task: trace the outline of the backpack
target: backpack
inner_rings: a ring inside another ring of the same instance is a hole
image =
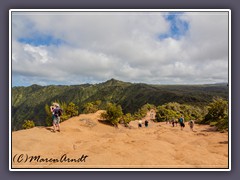
[[[182,123],[183,123],[183,119],[181,118],[179,118],[179,122]]]
[[[58,108],[57,107],[54,111],[54,115],[57,117],[60,117],[62,114],[62,109]]]

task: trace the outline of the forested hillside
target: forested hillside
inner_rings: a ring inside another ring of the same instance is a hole
[[[95,84],[69,85],[71,86],[62,85],[54,86],[56,85],[46,86],[33,85],[28,87],[12,87],[12,129],[17,130],[22,128],[22,125],[25,120],[33,120],[36,125],[46,125],[46,118],[48,115],[45,110],[46,105],[51,105],[52,102],[57,101],[62,104],[64,103],[68,104],[72,102],[78,107],[78,112],[82,113],[86,104],[90,102],[101,101],[101,107],[104,108],[107,103],[114,103],[120,105],[122,108],[124,113],[133,113],[139,110],[144,104],[151,104],[157,106],[165,104],[170,102],[174,102],[202,107],[207,105],[212,101],[214,97],[219,97],[228,100],[228,88],[227,84],[197,85],[153,85],[138,83],[132,83],[124,82],[112,79],[103,83]]]

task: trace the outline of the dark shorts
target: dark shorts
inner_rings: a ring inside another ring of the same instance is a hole
[[[185,124],[181,122],[180,121],[180,126],[183,127],[185,127]]]

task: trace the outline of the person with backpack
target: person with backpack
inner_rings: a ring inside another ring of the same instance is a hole
[[[180,124],[181,129],[182,131],[185,126],[184,121],[184,117],[182,115],[179,119],[179,122]]]
[[[59,133],[60,131],[60,117],[62,114],[62,110],[58,104],[57,104],[53,110],[53,115],[54,113],[53,120],[53,132],[56,132],[56,128]]]
[[[194,121],[192,120],[191,119],[188,123],[190,127],[190,128],[193,132]]]
[[[148,127],[148,122],[149,124],[148,120],[145,120],[145,127]]]

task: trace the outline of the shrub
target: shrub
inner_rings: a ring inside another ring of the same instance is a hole
[[[217,130],[222,131],[227,130],[228,132],[228,117],[226,116],[225,118],[218,120],[220,121],[216,124]]]
[[[156,117],[156,121],[159,122],[161,122],[173,119],[174,117],[174,119],[179,117],[180,115],[179,113],[173,110],[165,108],[165,106],[160,106],[158,107],[157,108]]]
[[[212,126],[216,126],[218,122],[210,122],[210,124],[208,125]]]
[[[208,112],[205,116],[203,121],[201,122],[207,124],[208,124],[213,121],[214,122],[219,122],[221,120],[226,121],[228,118],[228,103],[227,101],[222,99],[223,98],[215,98],[212,103],[211,102],[208,106]]]
[[[122,120],[123,118],[124,123],[127,124],[131,121],[135,119],[134,118],[131,114],[132,113],[128,113],[124,115],[123,114]]]
[[[106,112],[102,113],[101,116],[103,118],[107,120],[113,125],[118,126],[116,125],[120,122],[119,121],[123,114],[122,109],[120,105],[117,105],[115,104],[110,103],[107,105]]]
[[[100,109],[98,107],[101,103],[101,101],[98,101],[94,102],[89,102],[84,105],[84,109],[83,112],[86,113],[94,113],[98,111]]]
[[[45,111],[47,115],[45,121],[45,122],[47,126],[51,126],[52,124],[52,113],[50,109],[50,106],[46,104],[45,107]]]
[[[188,105],[184,104],[180,104],[175,102],[171,102],[157,107],[156,116],[156,121],[160,122],[163,121],[179,118],[182,114],[183,115],[185,120],[188,121],[192,119],[193,119],[197,120],[202,119],[202,114],[204,114],[204,110],[203,110],[198,107]]]
[[[138,111],[134,113],[134,117],[137,119],[141,119],[145,117],[147,114],[147,112],[151,110],[151,109],[155,109],[155,106],[147,103],[148,104],[143,105],[139,110],[138,108]]]
[[[31,120],[25,120],[22,126],[23,129],[29,129],[35,127],[35,123]]]
[[[78,106],[77,106],[72,102],[70,102],[67,107],[65,112],[66,114],[65,115],[69,117],[77,116],[78,114]]]

